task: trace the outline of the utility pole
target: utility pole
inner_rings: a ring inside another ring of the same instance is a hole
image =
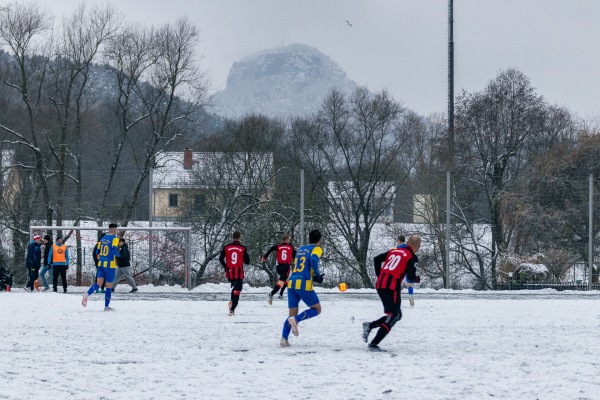
[[[447,185],[446,192],[446,217],[445,238],[446,244],[445,248],[446,268],[445,274],[444,287],[448,290],[450,283],[450,224],[451,204],[450,200],[451,182],[451,174],[454,170],[454,78],[454,52],[453,29],[453,0],[449,0],[448,3],[448,136],[448,150],[446,162],[447,174],[446,181]]]

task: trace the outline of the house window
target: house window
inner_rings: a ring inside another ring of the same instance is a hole
[[[178,206],[178,194],[176,193],[169,193],[169,207],[173,208],[177,208]]]
[[[194,194],[194,211],[201,214],[205,207],[205,198],[204,196],[200,194],[196,194],[195,196]]]

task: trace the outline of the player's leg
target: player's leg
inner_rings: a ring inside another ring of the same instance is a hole
[[[283,283],[279,295],[280,298],[284,298],[283,297],[284,292],[287,287],[287,282],[289,275],[290,271],[290,267],[289,265],[285,265],[282,269],[282,274],[281,274],[279,279],[284,282]]]
[[[276,267],[276,272],[278,276],[278,280],[274,286],[273,286],[272,290],[269,295],[269,299],[268,300],[269,304],[272,304],[272,299],[275,294],[281,290],[285,284],[285,278],[282,279],[282,273],[284,270],[286,266],[278,264]]]
[[[298,328],[298,323],[305,320],[318,316],[321,312],[321,306],[317,295],[313,290],[309,291],[303,290],[296,290],[302,300],[309,308],[305,310],[301,313],[295,316],[291,316],[287,319],[291,327],[292,333],[297,337],[299,333]],[[289,291],[288,296],[289,298]]]
[[[96,274],[95,283],[92,284],[88,289],[86,293],[84,293],[82,301],[82,307],[87,307],[88,297],[97,291],[100,284],[101,286],[104,282],[104,273],[103,268],[100,268],[96,267]]]
[[[113,284],[115,277],[116,272],[116,268],[103,268],[104,270],[105,283],[106,287],[105,296],[105,311],[109,311],[113,309],[109,307],[111,301]]]
[[[410,306],[412,307],[414,306],[414,302],[413,293],[414,293],[413,282],[407,278],[406,277],[405,281],[407,285],[408,291],[408,295]]]
[[[243,280],[241,279],[234,279],[236,280],[232,280],[232,288],[231,303],[232,301],[231,309],[234,313],[239,301],[240,297],[242,289],[243,289]]]
[[[301,299],[299,295],[295,289],[288,289],[288,299],[289,317],[284,321],[281,340],[281,346],[285,347],[289,346],[288,340],[290,332],[292,331],[292,327],[290,323],[290,319],[295,317],[298,313],[298,306]]]
[[[399,291],[383,289],[379,289],[382,291],[381,297],[384,303],[384,310],[386,314],[386,318],[379,328],[376,335],[369,345],[369,346],[375,350],[380,350],[378,345],[389,333],[393,327],[402,317],[400,306],[400,295]]]

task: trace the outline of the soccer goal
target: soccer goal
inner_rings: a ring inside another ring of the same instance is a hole
[[[190,290],[192,289],[191,268],[191,227],[119,227],[118,232],[138,231],[147,232],[151,235],[155,232],[181,232],[184,236],[183,256],[184,262],[184,278],[185,286]],[[33,236],[35,231],[107,231],[107,227],[79,226],[30,226],[29,230],[30,240]],[[152,267],[152,246],[148,246],[148,258],[149,264],[148,269],[148,273],[151,283],[153,274]]]

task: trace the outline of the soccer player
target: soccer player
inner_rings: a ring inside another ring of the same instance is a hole
[[[229,310],[229,315],[233,316],[237,307],[243,286],[244,272],[244,264],[250,264],[250,257],[246,247],[241,244],[241,233],[237,230],[232,233],[232,242],[224,246],[220,254],[219,260],[221,264],[225,269],[226,277],[231,284],[231,300],[228,304]]]
[[[309,234],[309,244],[301,247],[298,250],[295,262],[288,284],[288,298],[289,316],[284,323],[280,345],[282,347],[290,347],[288,339],[291,330],[295,337],[299,335],[298,327],[298,323],[304,320],[315,317],[321,313],[321,306],[318,297],[313,288],[313,282],[322,283],[324,275],[319,273],[319,262],[322,254],[321,241],[321,234],[319,230],[312,230]],[[298,315],[298,307],[301,299],[309,308]]]
[[[272,305],[273,296],[280,290],[279,298],[282,298],[287,284],[287,279],[289,275],[291,263],[296,255],[296,251],[290,243],[291,239],[290,235],[286,234],[282,234],[281,243],[277,245],[272,245],[262,258],[263,264],[266,264],[267,259],[272,252],[276,252],[277,260],[276,271],[279,276],[279,278],[268,297],[268,303]]]
[[[413,284],[416,283],[412,281],[407,277],[405,277],[405,282],[408,289],[408,295],[410,306],[412,307],[414,306],[414,302],[413,293],[414,293]],[[398,244],[398,248],[402,248],[406,247],[406,243],[405,242],[406,240],[404,235],[399,235],[397,240]]]
[[[112,311],[110,304],[112,292],[112,286],[114,281],[117,265],[117,258],[120,258],[119,247],[119,239],[116,235],[118,225],[112,222],[109,226],[108,233],[101,238],[99,245],[96,250],[99,256],[99,260],[96,283],[92,284],[88,290],[83,296],[82,303],[83,307],[87,307],[88,297],[92,295],[106,280],[105,303],[104,311]]]
[[[402,315],[400,307],[401,303],[400,293],[402,280],[407,277],[412,281],[417,283],[420,281],[420,277],[416,275],[416,266],[418,262],[418,258],[415,254],[419,249],[421,245],[421,239],[419,235],[411,235],[408,240],[405,247],[400,244],[395,248],[379,255],[374,258],[374,263],[375,271],[378,277],[376,287],[379,296],[383,304],[385,316],[377,320],[370,322],[363,322],[363,340],[367,343],[370,331],[375,328],[379,328],[376,335],[368,346],[369,350],[374,351],[382,351],[378,345],[387,335],[395,324],[401,319]]]

